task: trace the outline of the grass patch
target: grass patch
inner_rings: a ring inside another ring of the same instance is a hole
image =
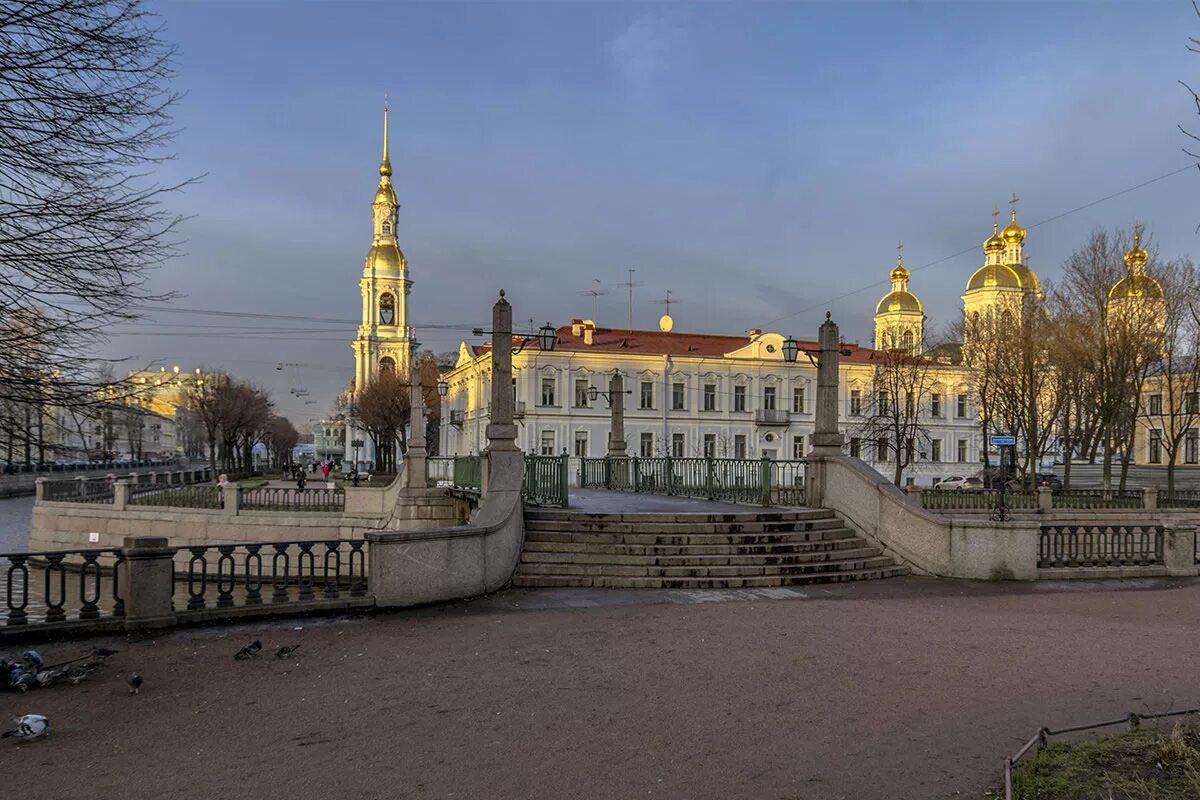
[[[1181,723],[1169,728],[1145,727],[1108,737],[1077,742],[1052,744],[1014,770],[1013,783],[1015,800],[1180,800],[1200,798],[1200,726]]]

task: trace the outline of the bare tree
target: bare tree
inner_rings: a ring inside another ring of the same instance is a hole
[[[135,315],[139,304],[160,298],[145,287],[149,272],[176,252],[174,231],[179,219],[161,208],[163,195],[181,187],[156,184],[148,175],[165,157],[173,134],[168,113],[177,96],[168,88],[174,49],[162,42],[158,25],[138,0],[0,0],[0,398],[21,403],[96,404],[103,381],[87,352],[108,324]]]
[[[393,370],[383,370],[356,395],[357,418],[372,440],[376,454],[376,469],[382,472],[394,472],[397,465],[396,449],[398,444],[401,452],[407,452],[407,427],[411,405],[409,384],[401,379]]]
[[[267,445],[275,465],[280,468],[285,470],[291,466],[292,452],[300,438],[300,434],[286,417],[278,416],[272,416],[268,421],[264,432],[263,441]]]
[[[924,409],[936,383],[933,371],[937,363],[918,352],[901,349],[872,351],[871,359],[874,365],[870,397],[864,412],[864,418],[857,427],[858,435],[874,443],[894,465],[893,484],[901,487],[904,472],[916,459],[919,452],[931,442],[931,435]]]

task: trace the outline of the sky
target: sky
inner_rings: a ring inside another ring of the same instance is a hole
[[[1188,34],[1200,35],[1200,22],[1189,2],[589,3],[198,2],[151,0],[178,55],[175,159],[162,169],[163,181],[203,176],[169,202],[185,216],[186,253],[156,272],[151,288],[179,293],[171,308],[115,327],[106,351],[140,365],[222,368],[271,390],[279,410],[300,427],[325,414],[353,374],[352,340],[361,302],[357,283],[371,236],[370,205],[378,179],[383,99],[390,98],[393,179],[401,204],[399,233],[413,282],[409,316],[428,349],[451,352],[475,325],[487,326],[498,289],[505,288],[517,320],[560,323],[593,315],[593,281],[610,293],[595,299],[599,326],[628,325],[627,269],[634,268],[634,326],[655,328],[669,289],[676,330],[736,334],[755,327],[811,339],[828,308],[849,340],[871,341],[874,306],[885,292],[898,241],[934,331],[961,314],[960,294],[979,264],[996,205],[1005,218],[1015,191],[1030,265],[1047,282],[1092,229],[1145,223],[1164,256],[1200,258],[1200,173],[1195,168],[1056,219],[1050,219],[1193,163],[1180,124],[1200,132],[1200,115],[1180,80],[1200,85],[1200,55],[1186,51]],[[182,309],[281,315],[279,320],[191,314]]]

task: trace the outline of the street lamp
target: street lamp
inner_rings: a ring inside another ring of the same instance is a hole
[[[590,401],[594,402],[598,397],[603,396],[608,404],[611,406],[613,393],[598,390],[593,384],[587,387],[587,395]],[[620,393],[623,394],[632,394],[632,389],[626,389]]]
[[[443,379],[438,381],[437,386],[438,396],[445,398],[448,394],[449,386],[448,382]]]
[[[537,341],[542,351],[553,351],[558,339],[557,330],[548,322],[539,329],[538,335],[523,335],[520,343],[513,351],[514,355],[519,354],[532,342]],[[493,335],[495,332],[481,328],[473,328],[472,335],[476,336]]]
[[[359,449],[365,445],[364,441],[357,438],[351,441],[351,444],[354,449],[354,464],[352,470],[352,477],[353,485],[357,486],[358,482],[358,455]]]
[[[799,350],[799,342],[794,338],[790,336],[783,341],[783,357],[785,362],[792,363],[796,362]]]

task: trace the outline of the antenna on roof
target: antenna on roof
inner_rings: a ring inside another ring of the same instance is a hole
[[[593,311],[592,318],[594,322],[597,318],[597,297],[609,294],[608,290],[602,288],[602,282],[598,279],[593,279],[593,284],[591,288],[580,292],[581,295],[589,295],[592,297]]]
[[[672,291],[668,289],[665,292],[665,299],[654,301],[656,305],[661,305],[665,306],[665,313],[669,317],[672,304],[682,304],[682,300],[672,298]]]
[[[634,282],[633,275],[636,270],[635,268],[627,268],[628,281],[617,285],[628,289],[629,317],[629,329],[633,331],[633,291],[634,287],[643,286],[643,282]]]

